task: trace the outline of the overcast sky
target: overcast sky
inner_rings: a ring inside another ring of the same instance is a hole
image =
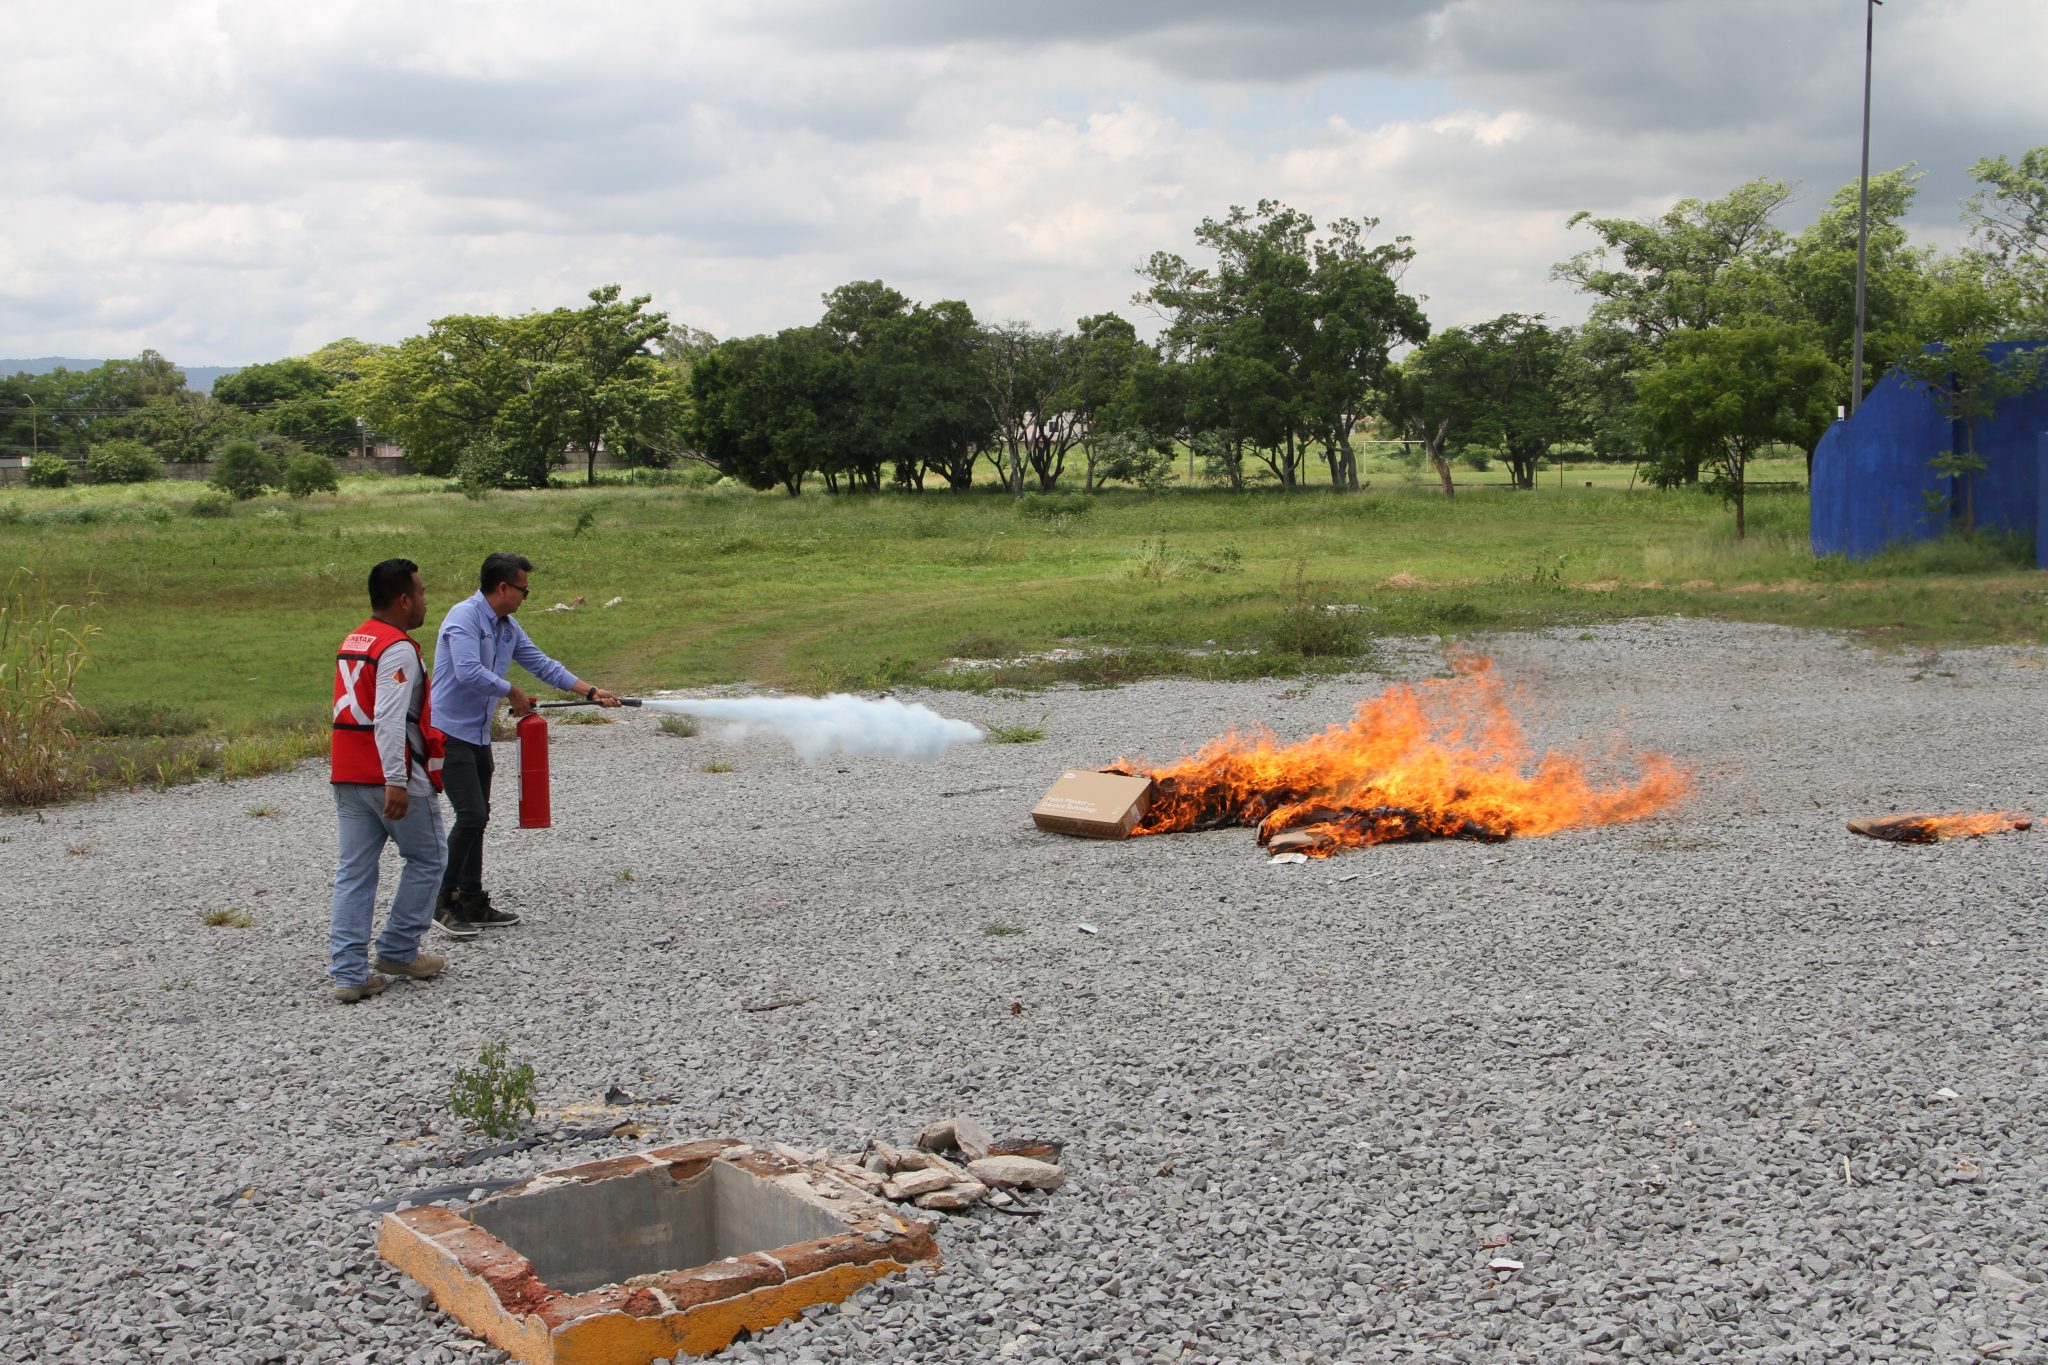
[[[879,0],[68,0],[0,0],[0,355],[128,356],[148,345],[186,364],[238,364],[300,353],[342,335],[394,342],[447,313],[571,306],[608,281],[721,338],[815,322],[824,290],[878,276],[916,299],[963,298],[980,317],[1068,325],[1085,313],[1131,309],[1137,268],[1155,249],[1192,253],[1201,218],[1274,197],[1316,217],[1378,217],[1377,237],[1412,236],[1418,254],[1406,279],[1439,327],[1521,309],[1577,321],[1584,302],[1549,280],[1549,265],[1592,243],[1571,213],[1640,216],[1768,174],[1804,186],[1782,225],[1795,229],[1857,172],[1864,0]],[[2048,4],[2040,0],[1891,0],[1877,14],[1872,169],[1914,162],[1925,172],[1915,223],[1926,240],[1953,241],[1970,162],[2048,142]]]

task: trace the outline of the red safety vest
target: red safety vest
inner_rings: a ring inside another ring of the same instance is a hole
[[[331,782],[385,786],[385,776],[374,733],[378,660],[389,647],[401,641],[417,645],[408,634],[372,617],[345,638],[338,651],[334,684],[331,753]],[[431,722],[430,683],[422,660],[417,666],[421,670],[418,733],[425,752],[416,749],[409,729],[406,742],[408,775],[415,763],[422,765],[434,790],[441,791],[445,737]]]

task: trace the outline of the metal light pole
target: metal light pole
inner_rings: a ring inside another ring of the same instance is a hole
[[[1859,192],[1859,229],[1857,259],[1852,380],[1849,410],[1852,415],[1860,405],[1863,392],[1865,314],[1868,232],[1869,141],[1872,44],[1875,8],[1882,4],[1884,0],[1866,0],[1866,39],[1860,187]]]

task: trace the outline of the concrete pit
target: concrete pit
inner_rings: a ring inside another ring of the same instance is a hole
[[[640,1365],[660,1357],[717,1352],[744,1330],[758,1331],[795,1316],[815,1304],[841,1301],[866,1283],[940,1257],[928,1227],[826,1171],[734,1142],[705,1141],[549,1172],[479,1201],[462,1214],[434,1205],[387,1214],[380,1235],[380,1254],[431,1291],[437,1303],[473,1332],[530,1365]]]

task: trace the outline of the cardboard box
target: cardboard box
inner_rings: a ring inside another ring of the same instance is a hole
[[[1126,839],[1149,807],[1153,784],[1149,778],[1071,769],[1060,776],[1030,813],[1036,826],[1048,831],[1099,839]]]

